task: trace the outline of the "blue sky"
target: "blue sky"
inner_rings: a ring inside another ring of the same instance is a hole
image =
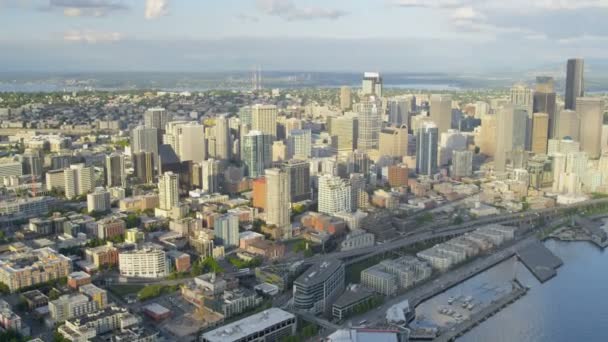
[[[243,70],[260,63],[265,69],[357,71],[368,68],[390,71],[445,71],[522,70],[556,64],[572,56],[599,59],[608,57],[608,0],[250,0],[0,0],[0,71],[37,70],[66,71],[95,70],[151,70],[182,71]]]

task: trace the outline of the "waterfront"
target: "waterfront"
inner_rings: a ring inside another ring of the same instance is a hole
[[[558,269],[557,276],[543,284],[539,283],[523,265],[512,258],[454,288],[441,296],[449,296],[453,293],[470,292],[485,283],[494,284],[504,283],[514,274],[525,285],[531,288],[527,295],[510,305],[457,340],[461,342],[508,342],[515,341],[558,342],[583,341],[587,342],[604,341],[608,340],[608,334],[602,327],[608,326],[608,313],[604,301],[608,280],[608,255],[588,242],[563,242],[551,240],[544,243],[552,252],[563,260],[564,264]]]

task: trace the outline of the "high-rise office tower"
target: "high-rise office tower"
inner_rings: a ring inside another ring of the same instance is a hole
[[[351,212],[351,199],[352,201],[351,185],[348,181],[336,176],[328,175],[324,175],[318,178],[318,211],[325,214],[332,215],[341,212]]]
[[[408,97],[395,97],[389,99],[387,104],[388,110],[388,122],[393,125],[398,126],[407,125],[405,126],[409,127],[409,116],[411,111],[412,105],[412,98]],[[451,102],[450,105],[451,108]]]
[[[272,161],[275,162],[279,162],[284,161],[288,159],[288,150],[287,145],[284,144],[283,141],[279,140],[278,141],[274,141],[272,145]]]
[[[214,236],[218,243],[222,245],[227,248],[239,246],[239,215],[231,213],[227,213],[215,218],[214,223]]]
[[[406,125],[399,126],[391,127],[386,127],[381,130],[379,137],[379,152],[381,156],[388,156],[396,158],[400,158],[407,155],[408,147],[408,129]]]
[[[380,127],[382,106],[378,97],[374,96],[369,96],[359,103],[355,105],[355,110],[358,114],[358,132],[357,149],[364,151],[378,149]]]
[[[346,153],[350,152],[355,148],[358,126],[358,119],[353,115],[346,115],[338,117],[334,117],[329,121],[331,122],[329,134],[336,139],[335,147],[336,145],[338,152]]]
[[[38,150],[28,150],[21,156],[21,160],[23,169],[23,175],[31,175],[37,177],[41,177],[43,170],[43,162],[40,154]]]
[[[275,168],[265,170],[265,175],[267,188],[266,209],[266,222],[271,225],[274,225],[282,229],[284,234],[284,238],[291,238],[290,205],[290,189],[289,174],[284,170]]]
[[[525,84],[515,84],[510,90],[510,103],[518,108],[525,109],[530,117],[533,111],[534,91],[526,86]]]
[[[342,86],[340,89],[340,107],[342,111],[345,111],[350,109],[352,104],[351,94],[351,90],[350,87],[346,86]]]
[[[202,189],[203,185],[203,176],[202,163],[192,163],[191,168],[190,175],[191,173],[191,179],[192,187],[194,187],[198,189]]]
[[[175,173],[171,172],[166,172],[159,177],[158,187],[159,193],[159,208],[163,210],[170,210],[175,207],[179,204],[179,175]]]
[[[531,147],[531,151],[536,154],[547,154],[547,148],[549,125],[549,115],[545,113],[534,113],[533,117],[532,140]]]
[[[367,153],[359,150],[355,150],[350,153],[347,157],[347,173],[360,173],[366,175],[368,174],[370,167],[372,163]]]
[[[439,133],[445,132],[451,128],[452,114],[452,98],[450,95],[438,94],[432,94],[430,100],[430,113],[429,118],[434,122],[437,127]]]
[[[230,130],[228,120],[225,115],[221,115],[216,118],[215,123],[214,131],[215,139],[215,155],[217,159],[224,160],[229,160],[231,156],[232,145],[230,135]]]
[[[484,115],[481,120],[482,121],[481,125],[480,140],[479,144],[477,144],[480,149],[480,153],[492,157],[495,155],[496,149],[497,115]]]
[[[175,128],[176,141],[175,152],[179,156],[181,161],[191,161],[195,163],[199,163],[206,159],[206,150],[205,141],[204,126],[195,122],[188,122],[188,123],[177,125]]]
[[[451,173],[452,177],[467,177],[472,175],[473,168],[472,166],[473,152],[468,150],[463,151],[452,151],[452,160]]]
[[[64,191],[66,198],[70,199],[80,195],[84,195],[93,190],[95,184],[94,171],[93,167],[87,167],[83,164],[73,164],[67,168],[60,170],[51,170],[46,173],[46,186],[47,190],[51,190],[55,189]]]
[[[284,163],[282,167],[289,176],[291,202],[299,202],[311,199],[310,178],[310,165],[308,161],[304,160],[298,160],[292,159]]]
[[[219,192],[220,186],[220,161],[213,159],[209,159],[201,162],[202,168],[202,189],[209,193],[214,193]]]
[[[516,105],[511,104],[503,107],[497,115],[497,125],[496,150],[494,158],[495,170],[500,171],[506,171],[507,154],[515,150],[524,150],[528,131],[527,127],[529,120],[527,111]]]
[[[565,94],[565,109],[576,110],[577,106],[576,99],[584,96],[584,59],[569,59],[567,62],[566,91]]]
[[[366,179],[362,174],[358,173],[351,173],[349,179],[351,187],[351,211],[355,211],[359,208],[363,208],[367,207],[368,196],[366,190]]]
[[[264,174],[264,170],[270,167],[272,163],[272,159],[271,148],[273,140],[272,136],[268,135],[256,130],[253,130],[243,137],[243,141],[241,145],[241,158],[245,168],[245,174],[251,178],[256,178],[261,176]]]
[[[277,136],[277,121],[278,111],[277,106],[273,105],[265,105],[257,104],[252,106],[251,110],[252,124],[252,130],[256,130],[262,132],[263,134],[271,136],[274,140]]]
[[[555,129],[556,135],[555,133],[554,139],[562,139],[568,137],[576,141],[580,141],[579,134],[579,129],[581,124],[579,115],[574,110],[561,109],[563,110],[559,111],[557,117],[555,121],[556,125]]]
[[[306,160],[311,157],[312,147],[312,140],[311,131],[309,130],[296,129],[291,132],[288,139],[288,157],[291,159],[297,159]]]
[[[580,140],[581,150],[587,153],[590,158],[595,159],[600,157],[601,153],[601,140],[603,120],[603,115],[605,107],[605,104],[602,98],[596,97],[580,97],[576,99],[576,110],[580,118],[579,137]]]
[[[112,153],[106,157],[105,167],[106,179],[106,183],[108,187],[126,187],[125,159],[124,155],[120,153]]]
[[[431,176],[437,173],[438,159],[438,140],[439,132],[436,124],[432,122],[426,122],[417,130],[416,149],[416,171],[418,174]]]
[[[252,107],[250,106],[244,106],[239,109],[239,111],[238,115],[241,121],[242,126],[243,125],[248,125],[250,128],[252,124]]]
[[[158,129],[162,133],[165,129],[166,124],[170,121],[169,116],[166,110],[162,108],[149,108],[144,114],[144,125],[148,127],[152,127]]]
[[[154,177],[154,154],[151,152],[141,151],[133,154],[132,159],[133,164],[134,172],[138,180],[143,183],[148,184],[153,183]]]
[[[548,117],[548,137],[551,138],[556,134],[556,118],[557,114],[556,101],[556,95],[554,87],[554,78],[547,76],[540,76],[536,78],[536,89],[534,93],[533,110],[534,113],[547,113]]]
[[[373,95],[378,96],[376,97],[381,98],[383,94],[383,84],[382,79],[379,73],[375,72],[365,72],[363,77],[362,84],[362,95],[366,96]]]
[[[150,152],[154,154],[154,156],[158,156],[158,129],[154,127],[142,126],[140,125],[131,131],[131,153],[146,152]]]
[[[300,119],[296,118],[287,118],[289,119],[285,119],[284,123],[285,131],[285,137],[288,138],[291,134],[292,131],[297,130],[301,130],[302,128],[302,122]]]

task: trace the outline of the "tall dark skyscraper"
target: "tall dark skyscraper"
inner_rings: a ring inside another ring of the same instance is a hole
[[[548,137],[549,139],[553,137],[555,132],[556,106],[556,96],[553,77],[545,76],[538,76],[536,79],[536,87],[533,100],[533,113],[546,113],[548,116]]]
[[[439,134],[437,126],[433,123],[425,123],[422,127],[418,129],[416,143],[417,147],[416,158],[416,168],[418,174],[430,176],[434,175],[437,171],[437,159],[438,137]]]
[[[576,110],[576,98],[584,96],[584,59],[569,59],[567,62],[567,75],[566,82],[565,105],[565,109]]]

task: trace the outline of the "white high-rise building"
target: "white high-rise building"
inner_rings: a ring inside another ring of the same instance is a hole
[[[273,105],[266,105],[256,104],[251,107],[252,129],[253,130],[261,131],[264,134],[269,135],[276,139],[277,133],[277,121],[278,111],[277,106]]]
[[[104,212],[110,210],[111,206],[110,193],[102,187],[100,188],[96,188],[94,192],[87,194],[87,210],[90,212],[96,211],[97,212]]]
[[[366,152],[366,151],[378,149],[379,145],[379,140],[382,106],[378,97],[374,96],[370,96],[359,103],[355,105],[355,110],[358,114],[358,126],[357,149]]]
[[[158,185],[159,193],[159,208],[163,210],[170,210],[179,204],[179,184],[178,175],[172,172],[166,172],[161,176],[160,175]]]
[[[145,152],[149,152],[154,153],[155,156],[158,156],[158,129],[154,127],[141,126],[137,126],[131,133],[131,153]]]
[[[290,159],[308,160],[311,156],[312,146],[312,139],[310,130],[295,129],[291,131],[288,140],[288,155]]]
[[[383,83],[382,78],[379,73],[375,72],[365,72],[363,77],[362,84],[362,95],[374,95],[378,97],[382,97],[383,93]]]
[[[351,191],[351,186],[348,181],[336,176],[324,175],[318,178],[318,212],[325,213],[331,215],[340,212],[350,212],[352,208],[351,202],[352,198]]]
[[[214,219],[214,234],[216,239],[225,247],[239,247],[239,216],[236,214],[228,213],[218,217]]]
[[[119,253],[119,270],[121,276],[141,278],[159,278],[167,276],[170,271],[170,265],[167,259],[166,254],[162,249],[154,246],[144,246],[143,248],[134,250],[126,251]]]
[[[266,221],[267,223],[283,229],[284,233],[284,238],[291,238],[290,197],[291,199],[289,174],[283,170],[277,168],[265,169],[266,187]]]
[[[87,167],[83,164],[74,164],[68,168],[61,170],[54,170],[46,172],[46,184],[47,190],[51,190],[56,189],[64,192],[66,198],[71,199],[78,196],[86,194],[94,189],[95,184],[94,171],[93,167]]]
[[[215,123],[214,131],[215,139],[215,155],[217,159],[223,160],[227,160],[231,158],[232,142],[231,142],[229,122],[225,115],[221,115],[216,118]]]
[[[191,122],[184,124],[176,126],[176,140],[175,153],[179,156],[181,161],[191,161],[195,163],[199,163],[206,159],[205,132],[204,126],[195,122]]]
[[[209,159],[202,162],[202,186],[203,190],[209,193],[214,193],[219,192],[220,161],[213,159]]]
[[[160,130],[164,130],[166,125],[169,120],[169,116],[166,110],[162,108],[149,108],[144,114],[144,125],[148,127],[153,127]]]

